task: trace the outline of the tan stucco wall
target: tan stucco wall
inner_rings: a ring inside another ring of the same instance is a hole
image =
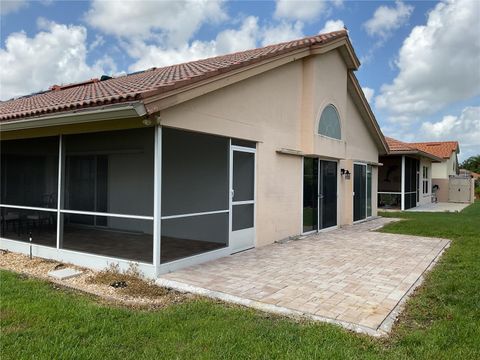
[[[161,125],[189,130],[257,141],[257,246],[268,244],[301,232],[303,199],[302,186],[303,180],[302,157],[276,153],[281,148],[298,150],[314,156],[333,158],[340,160],[338,169],[345,168],[353,175],[353,161],[346,158],[378,162],[378,151],[347,91],[347,70],[338,53],[334,51],[327,54],[292,63],[167,109],[161,112]],[[342,140],[335,140],[316,135],[316,130],[321,111],[330,102],[336,106],[342,120]],[[338,200],[340,224],[351,224],[353,216],[353,177],[346,181],[339,175],[339,185]],[[376,190],[377,184],[376,169],[374,169],[373,215],[376,215]]]
[[[432,186],[436,185],[440,186],[436,193],[438,202],[448,202],[449,200],[449,179],[432,179]]]
[[[432,164],[432,178],[437,179],[448,179],[450,175],[456,175],[457,159],[455,152],[452,152],[452,153],[449,159],[444,160],[443,162],[435,163]]]

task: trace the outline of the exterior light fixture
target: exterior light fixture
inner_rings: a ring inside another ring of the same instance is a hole
[[[144,119],[143,118],[142,123],[144,126],[148,126],[152,125],[152,121],[149,119]]]
[[[340,172],[341,172],[341,175],[345,177],[346,180],[349,180],[350,178],[350,174],[349,170],[346,170],[342,168]]]

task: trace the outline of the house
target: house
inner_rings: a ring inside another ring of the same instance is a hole
[[[432,169],[434,165],[442,161],[442,158],[431,153],[423,151],[411,143],[407,143],[385,136],[389,150],[388,155],[380,156],[379,161],[384,165],[379,168],[378,189],[378,207],[385,209],[397,209],[406,210],[424,204],[432,202]]]
[[[346,31],[338,31],[237,53],[149,70],[115,78],[93,79],[84,83],[53,87],[48,91],[0,103],[1,139],[1,248],[27,253],[31,248],[34,255],[94,268],[103,268],[113,262],[123,269],[135,261],[144,274],[151,277],[189,265],[202,262],[300,234],[321,231],[364,220],[377,214],[377,188],[378,158],[387,152],[386,142],[354,74],[360,65]]]
[[[439,202],[449,202],[449,194],[450,178],[459,174],[458,157],[460,150],[459,145],[457,141],[444,141],[442,142],[427,142],[413,143],[411,144],[417,148],[441,158],[441,162],[434,163],[432,166],[432,186],[435,186],[437,190],[436,195]]]

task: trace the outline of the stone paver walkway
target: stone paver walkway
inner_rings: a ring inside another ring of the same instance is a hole
[[[156,282],[161,285],[214,297],[268,311],[293,315],[301,315],[314,319],[337,323],[351,329],[375,335],[379,335],[388,332],[407,294],[419,285],[422,275],[434,262],[448,244],[449,240],[382,233],[370,231],[392,220],[382,218],[280,244],[274,244],[247,251],[161,276]]]

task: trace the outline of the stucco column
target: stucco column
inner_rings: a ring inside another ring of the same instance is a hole
[[[339,188],[338,195],[339,217],[339,225],[349,225],[353,223],[353,160],[340,160],[339,165],[339,173],[343,169],[350,173],[350,179],[347,179],[345,175],[340,175],[340,184]]]

